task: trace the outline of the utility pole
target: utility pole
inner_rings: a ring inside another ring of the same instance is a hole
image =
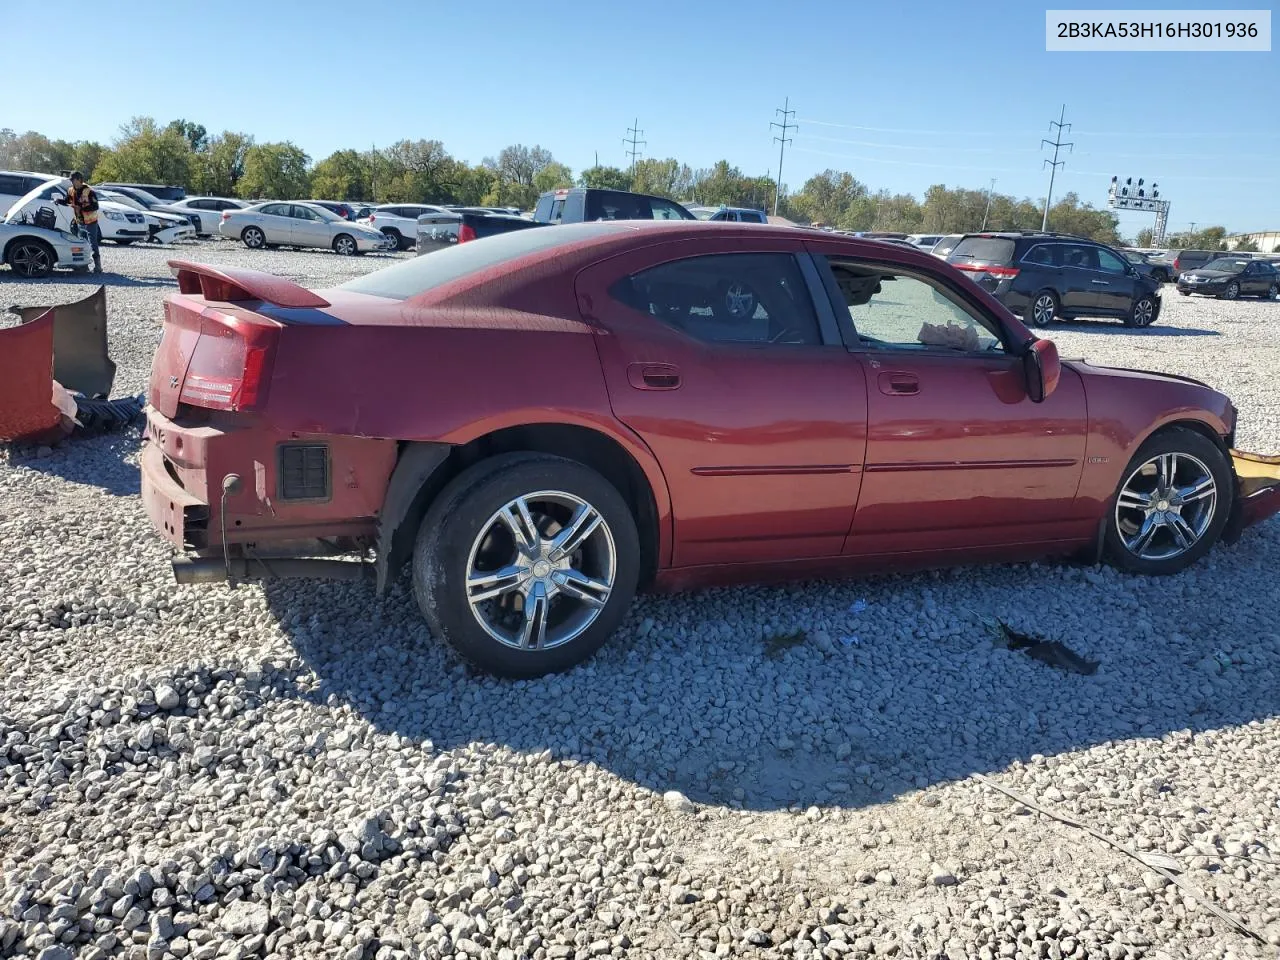
[[[1191,221],[1190,224],[1190,233],[1193,234],[1196,232],[1196,221]]]
[[[785,146],[793,141],[787,135],[790,129],[798,129],[798,125],[790,122],[790,117],[794,115],[796,111],[789,108],[789,96],[784,100],[784,108],[775,109],[775,116],[780,115],[784,118],[781,124],[775,121],[770,123],[771,128],[778,127],[781,132],[781,136],[774,136],[773,140],[780,143],[779,166],[776,183],[773,214],[777,216],[780,195],[783,161]]]
[[[1051,168],[1051,175],[1048,193],[1046,197],[1042,221],[1042,231],[1047,231],[1047,220],[1057,168],[1065,164],[1065,160],[1059,162],[1058,157],[1060,148],[1064,146],[1073,152],[1073,143],[1061,141],[1062,133],[1069,131],[1071,124],[1064,123],[1065,117],[1065,105],[1063,105],[1059,121],[1050,123],[1050,128],[1056,128],[1055,140],[1042,139],[1042,148],[1047,145],[1054,147],[1053,161],[1046,160],[1042,162]]]
[[[631,163],[630,170],[634,181],[634,171],[636,159],[640,152],[639,146],[647,145],[647,141],[638,138],[643,135],[643,130],[638,128],[638,118],[636,118],[634,126],[630,127],[627,131],[629,136],[623,139],[624,144],[628,144],[630,150],[626,151],[630,157]]]
[[[986,230],[994,186],[997,181],[996,177],[990,180],[987,200],[982,223],[981,230]]]

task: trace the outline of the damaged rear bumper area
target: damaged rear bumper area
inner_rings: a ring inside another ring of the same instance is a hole
[[[89,431],[117,427],[141,416],[143,397],[108,398],[117,368],[108,355],[105,287],[100,287],[88,297],[73,304],[10,308],[21,320],[16,326],[0,328],[0,442],[53,443],[80,429]]]
[[[1231,454],[1233,470],[1237,479],[1237,494],[1232,505],[1232,512],[1222,538],[1228,544],[1236,542],[1245,528],[1259,523],[1280,512],[1280,456],[1267,456],[1232,449]]]

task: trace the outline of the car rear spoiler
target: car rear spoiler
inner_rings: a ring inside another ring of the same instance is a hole
[[[261,271],[215,267],[210,265],[180,260],[170,260],[169,265],[178,282],[180,293],[199,296],[209,300],[228,302],[254,300],[285,308],[321,308],[331,306],[330,302],[303,287],[288,280]]]

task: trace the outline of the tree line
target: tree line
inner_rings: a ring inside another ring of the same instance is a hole
[[[293,142],[258,142],[252,135],[229,130],[213,135],[203,125],[180,118],[164,125],[149,117],[136,117],[122,127],[110,146],[91,141],[52,140],[37,132],[0,129],[0,168],[52,172],[77,169],[91,182],[137,182],[181,185],[190,193],[258,199],[323,199],[375,202],[421,202],[532,208],[542,191],[575,185],[633,190],[689,203],[753,207],[773,211],[775,184],[767,175],[750,175],[723,159],[707,168],[693,168],[673,158],[640,158],[630,170],[598,164],[575,173],[542,146],[512,145],[474,165],[451,156],[439,140],[402,140],[381,149],[340,149],[317,162]],[[1040,229],[1043,205],[1031,199],[938,184],[928,187],[923,197],[873,189],[846,171],[827,169],[778,197],[778,212],[789,219],[847,230],[916,233],[955,233],[986,229]],[[1050,229],[1117,243],[1117,217],[1067,192],[1049,211]]]

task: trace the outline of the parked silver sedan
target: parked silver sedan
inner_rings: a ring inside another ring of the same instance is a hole
[[[223,211],[218,231],[223,238],[241,240],[247,248],[256,249],[284,246],[326,248],[343,256],[373,251],[391,251],[395,244],[376,229],[346,220],[317,205],[299,202],[268,201],[240,209]]]

